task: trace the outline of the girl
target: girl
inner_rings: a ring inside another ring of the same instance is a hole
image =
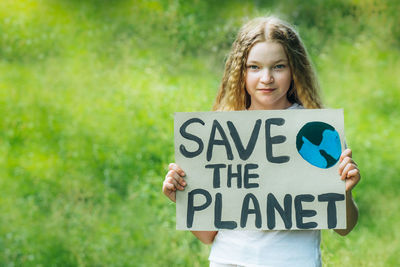
[[[226,64],[223,79],[213,109],[220,111],[245,110],[260,110],[314,108],[322,108],[317,82],[309,57],[299,36],[290,25],[279,19],[272,17],[254,19],[243,26],[234,42]],[[320,230],[294,231],[245,231],[221,230],[219,231],[191,231],[195,236],[205,244],[212,244],[211,252],[209,258],[211,266],[321,266],[320,247]],[[345,149],[340,158],[339,173],[338,178],[345,180],[347,198],[347,229],[335,231],[341,235],[346,235],[351,231],[357,222],[358,216],[358,210],[353,200],[351,191],[360,179],[360,174],[356,164],[352,159],[352,153],[350,149]],[[163,191],[165,195],[175,202],[176,190],[184,190],[186,183],[184,179],[185,173],[177,164],[171,163],[163,184]]]

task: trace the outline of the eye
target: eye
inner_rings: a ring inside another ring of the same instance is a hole
[[[283,64],[279,64],[275,66],[274,65],[274,69],[279,69],[277,70],[281,69],[284,69],[286,66]]]
[[[247,68],[251,70],[258,70],[259,68],[259,66],[253,64],[251,65],[247,65]]]

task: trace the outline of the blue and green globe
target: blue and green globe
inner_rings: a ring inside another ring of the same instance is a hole
[[[328,124],[323,122],[315,121],[306,124],[301,128],[297,135],[296,140],[296,146],[298,151],[302,158],[314,166],[321,168],[329,168],[335,165],[338,161],[340,157],[341,153],[341,144],[339,135],[335,128]]]

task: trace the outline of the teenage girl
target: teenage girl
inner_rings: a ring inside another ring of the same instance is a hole
[[[299,109],[301,108],[317,109],[322,107],[317,81],[307,52],[297,32],[287,23],[274,17],[253,19],[241,28],[233,45],[227,60],[223,77],[213,109],[217,111],[250,110]],[[221,230],[219,231],[191,231],[199,240],[206,244],[212,244],[211,252],[209,258],[211,266],[321,266],[320,245],[320,230],[264,231],[247,231]],[[338,178],[345,180],[347,219],[347,229],[335,231],[341,235],[347,235],[357,223],[358,215],[358,209],[352,197],[352,190],[360,180],[360,174],[357,166],[352,157],[351,149],[345,149],[341,155],[338,171]],[[184,190],[186,183],[184,179],[185,173],[177,164],[171,163],[163,184],[163,193],[175,203],[176,197],[176,190]]]

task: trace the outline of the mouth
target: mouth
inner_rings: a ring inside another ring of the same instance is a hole
[[[277,89],[275,88],[264,88],[260,89],[257,89],[258,91],[268,93],[272,92]]]

